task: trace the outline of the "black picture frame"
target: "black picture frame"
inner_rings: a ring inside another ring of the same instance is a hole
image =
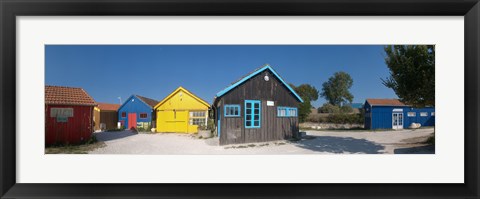
[[[303,0],[278,0],[274,1],[264,0],[139,0],[106,0],[102,1],[82,0],[40,0],[36,1],[26,0],[0,0],[1,47],[0,52],[1,68],[0,145],[0,197],[5,198],[117,198],[228,198],[318,198],[369,198],[373,197],[386,198],[479,198],[479,148],[478,123],[479,55],[479,33],[480,6],[477,0]],[[223,16],[232,15],[265,15],[284,16],[303,15],[390,16],[396,15],[405,16],[464,16],[465,22],[465,161],[465,183],[461,184],[30,184],[16,183],[16,69],[16,16],[78,16],[110,16],[197,15]]]

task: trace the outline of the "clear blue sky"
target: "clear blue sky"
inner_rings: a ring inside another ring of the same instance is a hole
[[[46,85],[82,87],[98,102],[119,103],[118,96],[124,100],[133,94],[137,94],[158,100],[162,99],[178,87],[182,86],[208,102],[211,103],[215,94],[236,80],[257,68],[267,63],[271,65],[285,81],[297,85],[304,83],[311,84],[321,91],[321,84],[338,71],[345,71],[352,76],[354,83],[350,91],[354,96],[353,102],[363,103],[366,98],[397,98],[393,91],[382,84],[381,79],[389,76],[389,72],[384,60],[383,46],[370,45],[356,45],[352,46],[342,45],[46,45]],[[320,98],[312,104],[317,107],[325,103],[325,99]]]

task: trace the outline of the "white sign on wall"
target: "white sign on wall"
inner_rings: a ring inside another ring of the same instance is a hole
[[[274,106],[274,101],[267,101],[267,106]]]
[[[73,108],[51,108],[50,113],[50,117],[73,117]]]

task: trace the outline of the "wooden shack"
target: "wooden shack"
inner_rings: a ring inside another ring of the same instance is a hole
[[[259,142],[288,139],[298,134],[299,129],[298,124],[298,106],[303,100],[278,74],[270,65],[264,65],[217,93],[212,106],[215,114],[215,123],[219,140],[221,145],[244,143]]]
[[[103,103],[97,102],[98,106],[94,108],[94,130],[97,131],[102,131],[116,129],[118,120],[118,115],[117,111],[120,106],[119,104],[115,104]]]
[[[158,102],[156,100],[141,96],[137,95],[131,95],[118,109],[118,120],[124,128],[129,129],[141,129],[150,131],[151,128],[155,128],[156,115],[153,108]]]
[[[179,87],[156,105],[155,109],[157,116],[157,132],[165,132],[188,133],[197,133],[199,126],[207,126],[209,104],[186,89],[182,87]]]
[[[414,123],[420,124],[422,127],[429,126],[435,126],[435,107],[415,107],[403,104],[399,99],[367,99],[364,106],[365,116],[364,125],[366,129],[395,129],[395,130],[408,128]]]
[[[45,86],[45,145],[58,144],[77,144],[89,140],[93,132],[93,108],[97,105],[91,96],[81,88],[77,88],[60,86]]]

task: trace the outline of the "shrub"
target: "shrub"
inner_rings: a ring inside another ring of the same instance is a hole
[[[350,106],[343,106],[340,108],[340,112],[345,113],[352,113],[353,112],[353,108]]]
[[[207,121],[207,125],[201,124],[203,125],[198,125],[198,129],[201,130],[211,130],[209,131],[213,133],[215,129],[215,127],[214,120],[212,119],[208,119]]]
[[[337,106],[333,105],[329,103],[327,103],[323,104],[320,108],[319,106],[318,111],[320,113],[336,113],[340,112],[340,108]]]
[[[328,123],[329,121],[328,117],[318,117],[318,122],[321,123]]]
[[[207,130],[209,130],[213,133],[215,128],[215,124],[213,119],[208,119],[207,122]]]
[[[143,122],[141,126],[137,126],[137,128],[135,130],[138,132],[151,132],[151,123],[147,122]]]
[[[110,132],[122,131],[126,129],[123,127],[119,129],[117,128],[112,129],[108,129],[105,131]]]
[[[310,114],[306,121],[316,123],[322,123],[345,124],[364,124],[364,113],[363,109],[360,109],[360,113],[353,113],[353,108],[350,106],[346,106],[340,107],[327,103],[326,103],[317,109],[322,114]]]
[[[435,132],[431,134],[425,142],[425,143],[430,144],[435,144]]]
[[[92,144],[98,142],[97,137],[96,139],[96,135],[92,135],[89,140],[88,140],[84,143],[88,144]]]
[[[307,123],[308,122],[318,123],[319,121],[319,119],[318,115],[309,115],[306,119]]]
[[[203,124],[199,125],[198,126],[198,130],[207,130],[207,126]]]
[[[328,116],[328,121],[329,123],[340,124],[363,124],[363,115],[359,114],[351,114],[339,113],[335,113],[337,114],[332,114]]]

